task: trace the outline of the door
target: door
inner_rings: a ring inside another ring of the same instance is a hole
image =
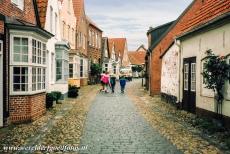
[[[0,39],[0,127],[4,126],[3,125],[3,78],[2,80],[3,76],[3,54],[2,56],[3,50],[3,43]]]
[[[185,58],[183,61],[183,109],[184,109],[190,112],[195,113],[196,105],[196,57],[192,57],[190,58]]]

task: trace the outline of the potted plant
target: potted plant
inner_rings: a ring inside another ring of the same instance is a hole
[[[62,93],[58,91],[53,91],[52,94],[54,98],[54,99],[58,105],[59,102],[57,101],[61,99]]]
[[[75,86],[69,85],[68,96],[70,98],[76,98],[78,95],[78,88]]]
[[[52,93],[47,93],[46,96],[46,108],[50,108],[54,106],[53,105],[54,97]]]

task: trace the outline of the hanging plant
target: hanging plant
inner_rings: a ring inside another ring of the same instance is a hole
[[[211,89],[213,90],[215,94],[216,106],[216,110],[217,114],[222,115],[222,103],[224,99],[223,91],[225,83],[225,82],[229,77],[230,65],[226,63],[227,56],[220,56],[214,55],[212,50],[209,50],[206,52],[207,56],[205,59],[203,73],[202,73],[206,87],[206,88]]]

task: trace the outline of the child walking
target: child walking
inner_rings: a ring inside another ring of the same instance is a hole
[[[120,83],[121,93],[124,93],[125,87],[126,85],[126,81],[125,76],[121,76],[120,79]]]
[[[114,91],[116,83],[116,77],[113,75],[111,75],[110,80],[110,82],[112,93],[114,93]]]

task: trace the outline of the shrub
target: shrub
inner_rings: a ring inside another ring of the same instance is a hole
[[[69,85],[68,96],[70,98],[76,98],[78,95],[78,88],[75,86],[73,86]]]
[[[62,94],[61,92],[57,91],[53,91],[52,94],[54,98],[54,101],[55,99],[56,103],[60,103],[57,101],[61,98]]]
[[[46,108],[50,108],[54,106],[53,105],[54,97],[52,93],[47,93],[46,96]]]

